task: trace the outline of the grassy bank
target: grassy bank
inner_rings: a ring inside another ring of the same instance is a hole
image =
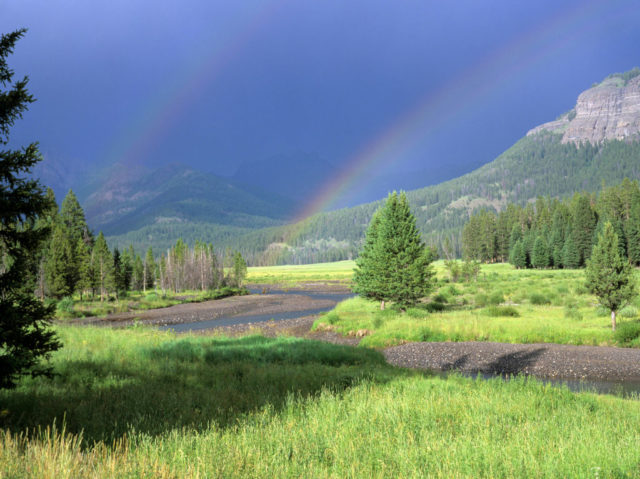
[[[134,311],[168,307],[178,304],[220,299],[225,297],[249,293],[243,288],[225,287],[220,289],[203,291],[185,291],[177,293],[169,291],[164,292],[157,290],[151,290],[146,292],[138,291],[129,292],[126,296],[117,299],[113,296],[104,301],[100,301],[99,297],[91,299],[85,296],[82,300],[79,295],[64,298],[56,303],[56,319],[63,319],[85,317],[101,317],[109,314]]]
[[[597,477],[632,477],[640,474],[640,401],[570,391],[523,379],[508,382],[475,380],[454,376],[442,378],[386,366],[380,353],[364,348],[351,348],[297,339],[175,337],[171,334],[142,329],[118,330],[60,327],[65,347],[52,358],[59,374],[53,381],[25,379],[16,390],[0,392],[0,477],[425,477]]]
[[[638,318],[640,298],[619,312],[620,328],[615,334],[611,332],[609,311],[597,307],[596,298],[589,294],[584,287],[584,270],[517,270],[508,265],[483,265],[477,280],[465,283],[448,283],[446,272],[440,262],[436,264],[439,280],[437,288],[426,303],[402,313],[392,308],[380,312],[378,304],[357,298],[343,302],[332,312],[328,313],[319,320],[315,327],[332,328],[344,334],[351,334],[360,330],[367,330],[368,335],[363,341],[364,345],[380,347],[407,341],[490,341],[516,343],[550,342],[563,344],[616,345],[640,348],[640,322]]]
[[[333,283],[337,282],[349,284],[352,276],[355,265],[355,261],[341,261],[337,262],[322,263],[303,265],[293,265],[258,267],[249,267],[246,281],[250,283],[282,285],[289,286],[297,286],[303,283],[313,282],[318,283]]]

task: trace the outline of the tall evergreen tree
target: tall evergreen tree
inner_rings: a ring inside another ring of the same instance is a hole
[[[620,256],[618,246],[618,238],[611,223],[607,222],[604,227],[604,231],[599,237],[587,263],[586,273],[586,284],[589,290],[597,297],[600,304],[611,311],[612,330],[616,330],[616,313],[636,295],[633,271],[627,259]]]
[[[131,288],[131,283],[133,271],[133,259],[131,255],[131,247],[123,250],[121,257],[121,271],[122,287],[124,292],[128,292]]]
[[[385,266],[375,259],[375,250],[378,239],[378,229],[380,225],[382,209],[378,209],[373,215],[366,233],[364,245],[355,261],[356,265],[353,276],[352,285],[353,291],[360,296],[377,301],[381,301],[381,309],[384,309],[384,303],[385,297],[384,293],[382,268]]]
[[[595,230],[597,223],[597,219],[595,213],[592,208],[589,198],[584,194],[577,194],[574,200],[572,215],[573,219],[571,227],[572,239],[580,258],[578,267],[586,264],[586,259],[590,256],[593,244]]]
[[[156,267],[152,249],[153,248],[149,247],[146,253],[143,266],[143,279],[144,283],[143,287],[144,291],[153,288],[155,284],[155,273]]]
[[[394,192],[387,199],[380,214],[380,222],[376,229],[376,237],[371,260],[378,264],[376,270],[380,272],[382,289],[381,294],[383,301],[393,301],[402,309],[416,304],[419,299],[427,295],[433,287],[433,271],[430,265],[432,257],[432,252],[426,249],[418,231],[405,194],[398,194]]]
[[[38,375],[49,375],[52,369],[41,362],[61,346],[53,331],[48,328],[53,312],[53,306],[47,307],[24,284],[25,275],[35,275],[34,266],[37,252],[49,232],[45,226],[36,227],[36,218],[52,207],[38,181],[25,177],[42,157],[35,142],[21,149],[16,150],[0,149],[0,388],[14,387],[19,377],[25,374]],[[0,36],[0,145],[7,145],[9,141],[9,130],[22,115],[34,99],[27,89],[28,78],[13,82],[13,73],[6,61],[7,56],[12,53],[15,43],[23,36],[25,29]]]
[[[242,283],[246,277],[247,271],[247,266],[246,262],[242,256],[240,252],[235,252],[234,256],[233,267],[233,277],[234,283],[236,287],[241,287]]]
[[[71,237],[74,246],[77,238],[82,238],[86,244],[92,244],[92,236],[87,224],[86,221],[84,212],[75,195],[72,190],[69,190],[61,205],[59,216],[60,220],[65,227]]]
[[[527,263],[526,258],[526,254],[522,240],[517,240],[513,247],[511,251],[510,262],[512,265],[519,269],[526,268]]]
[[[131,289],[137,291],[143,290],[144,286],[144,267],[142,259],[140,255],[136,254],[134,259],[132,271],[132,285]]]
[[[116,293],[116,297],[119,298],[124,292],[124,280],[123,276],[121,255],[119,249],[115,247],[112,254],[113,260],[113,264],[114,288]]]
[[[93,250],[92,261],[96,279],[96,282],[100,291],[100,296],[102,302],[105,298],[114,288],[115,282],[113,258],[102,232],[100,232],[95,242]]]
[[[86,244],[82,238],[78,238],[75,250],[76,258],[76,262],[78,265],[78,282],[76,288],[80,295],[81,300],[85,292],[89,291],[93,294],[96,287],[94,281],[95,276],[91,262],[91,248]]]
[[[69,296],[74,293],[77,281],[76,258],[74,254],[74,249],[64,228],[61,224],[56,224],[53,229],[52,237],[51,237],[45,270],[49,294],[55,298],[61,298],[65,296]]]
[[[627,224],[627,240],[628,256],[632,264],[636,265],[640,265],[640,200],[639,202],[634,203],[631,209],[630,217]]]
[[[574,269],[580,267],[580,254],[577,248],[573,239],[573,235],[570,233],[563,247],[562,256],[562,263],[565,268]]]
[[[542,236],[538,236],[535,241],[533,250],[532,255],[532,266],[535,268],[546,268],[550,266],[550,256],[547,243]]]

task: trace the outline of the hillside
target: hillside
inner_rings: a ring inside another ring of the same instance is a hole
[[[623,74],[614,74],[580,95],[574,109],[554,121],[535,128],[495,160],[461,177],[436,185],[407,192],[421,230],[427,242],[440,247],[447,236],[460,255],[460,231],[472,212],[482,208],[498,211],[509,202],[523,204],[539,196],[564,197],[580,190],[597,191],[603,183],[616,184],[625,177],[640,180],[640,71],[636,69]],[[241,248],[256,261],[305,262],[350,258],[356,255],[370,217],[380,203],[376,202],[318,215],[307,220],[304,227],[275,228],[248,233],[240,241]],[[259,254],[269,246],[271,254]],[[281,249],[279,256],[272,253],[274,249]]]
[[[95,230],[101,230],[113,240],[113,244],[121,246],[130,242],[151,245],[157,248],[166,248],[181,236],[192,239],[219,239],[229,235],[236,236],[252,229],[272,226],[284,223],[292,207],[290,201],[274,194],[244,187],[230,180],[212,174],[200,172],[181,165],[170,165],[157,169],[117,169],[110,174],[107,181],[87,186],[80,194],[89,225]],[[119,235],[125,235],[126,239],[119,240]]]

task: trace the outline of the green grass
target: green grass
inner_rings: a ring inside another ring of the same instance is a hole
[[[336,282],[349,283],[351,279],[356,262],[349,260],[344,261],[303,265],[293,265],[258,267],[249,267],[246,282],[251,283],[296,286],[302,283],[315,282],[319,283],[332,282]]]
[[[167,290],[164,294],[160,291],[152,290],[146,292],[138,291],[129,292],[126,297],[117,299],[113,296],[101,302],[98,298],[91,299],[86,296],[81,300],[79,295],[75,295],[74,298],[66,297],[56,303],[56,319],[65,319],[83,317],[100,317],[115,313],[162,308],[184,303],[213,300],[235,295],[247,294],[246,289],[224,287],[219,289],[204,291],[198,290],[175,293]]]
[[[364,348],[352,348],[292,338],[176,337],[169,333],[136,328],[126,330],[62,327],[58,328],[66,347],[52,357],[58,374],[52,381],[25,378],[16,390],[0,392],[0,477],[507,477],[637,477],[640,472],[640,401],[571,391],[530,380],[474,380],[454,375],[445,378],[389,367],[378,352]]]
[[[367,346],[384,347],[409,341],[490,341],[514,343],[532,343],[543,342],[582,345],[619,345],[627,347],[640,347],[640,334],[635,336],[625,323],[636,324],[640,300],[622,310],[618,317],[620,326],[626,333],[615,335],[611,332],[609,312],[597,307],[597,299],[584,289],[584,272],[580,270],[517,270],[506,264],[483,265],[477,281],[466,283],[450,283],[441,262],[435,264],[439,283],[429,301],[402,313],[392,309],[381,312],[377,303],[355,298],[340,303],[333,312],[320,318],[316,324],[324,323],[339,332],[347,334],[364,329],[372,331],[361,343]]]

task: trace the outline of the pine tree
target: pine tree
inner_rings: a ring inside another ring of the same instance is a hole
[[[121,255],[118,248],[115,247],[112,254],[113,262],[114,288],[116,293],[116,297],[120,299],[120,295],[124,292],[122,265]]]
[[[360,296],[377,301],[381,301],[381,309],[384,309],[384,290],[382,282],[382,269],[384,265],[377,262],[374,257],[376,244],[378,239],[378,230],[380,223],[382,210],[378,210],[373,215],[366,234],[364,244],[355,262],[356,266],[353,277],[352,284],[353,291]]]
[[[240,252],[235,252],[233,259],[233,279],[236,287],[241,287],[242,283],[246,277],[247,271],[247,266],[246,262],[242,256]]]
[[[113,259],[112,255],[107,245],[106,241],[102,232],[100,232],[95,242],[93,250],[92,261],[96,279],[96,282],[100,291],[101,301],[104,301],[105,297],[114,289],[115,283]]]
[[[627,223],[627,240],[628,256],[632,264],[636,265],[640,265],[640,201],[632,205],[630,217]]]
[[[545,268],[549,267],[550,263],[550,256],[547,243],[542,236],[538,236],[535,241],[533,250],[532,255],[532,266],[536,268]]]
[[[77,281],[76,258],[74,254],[74,249],[70,243],[69,238],[63,226],[57,223],[53,229],[52,237],[51,237],[45,270],[46,279],[49,293],[52,297],[60,299],[65,296],[69,296],[74,293]]]
[[[144,269],[143,262],[140,255],[136,254],[134,258],[133,266],[132,271],[132,290],[139,291],[143,290],[144,284]]]
[[[598,299],[600,304],[611,311],[612,330],[616,330],[616,313],[636,295],[633,270],[626,258],[621,257],[619,253],[617,236],[611,223],[607,222],[604,227],[604,231],[599,237],[587,263],[586,274],[586,286]]]
[[[591,203],[589,199],[586,195],[582,194],[575,197],[572,211],[573,217],[571,228],[572,239],[579,256],[579,262],[578,267],[586,264],[586,260],[591,253],[597,221],[596,216],[591,207]]]
[[[570,233],[563,247],[562,254],[562,261],[564,268],[573,269],[580,267],[580,254],[577,248],[573,239],[573,235]]]
[[[94,279],[94,274],[91,262],[91,252],[90,247],[86,244],[82,238],[78,238],[75,250],[76,258],[76,262],[78,265],[78,282],[76,288],[79,292],[81,301],[84,292],[89,291],[93,292],[95,288]]]
[[[72,190],[69,190],[61,205],[59,216],[60,220],[65,227],[71,237],[72,242],[74,246],[78,238],[82,238],[86,244],[91,244],[93,240],[92,235],[87,225],[84,212],[75,195]]]
[[[149,247],[146,253],[144,261],[143,268],[144,291],[153,288],[155,284],[155,273],[156,267],[152,249],[153,248]]]
[[[52,207],[38,181],[24,177],[41,158],[37,143],[32,143],[19,150],[0,150],[0,257],[0,388],[14,388],[19,377],[26,374],[34,376],[51,374],[51,368],[42,364],[41,360],[61,346],[54,333],[48,327],[53,313],[53,306],[45,306],[24,284],[25,276],[35,275],[37,252],[50,232],[43,226],[36,227],[36,218]],[[34,100],[27,90],[27,77],[12,84],[13,74],[6,61],[7,56],[12,53],[15,43],[24,35],[25,29],[0,36],[0,88],[9,87],[7,91],[0,90],[0,145],[7,145],[9,141],[9,130]]]
[[[129,249],[124,249],[121,255],[120,283],[120,290],[126,294],[130,290],[131,286],[131,280],[133,267]]]
[[[518,269],[526,268],[527,263],[526,258],[526,254],[522,240],[517,240],[512,249],[510,259],[510,263]]]
[[[402,310],[415,304],[419,299],[427,295],[433,286],[433,272],[430,265],[432,258],[432,252],[426,249],[418,231],[405,194],[394,193],[390,194],[381,210],[379,223],[376,227],[375,240],[371,256],[369,260],[375,263],[375,271],[380,273],[380,280],[382,301],[394,301]],[[367,290],[365,285],[357,285],[358,288]]]

